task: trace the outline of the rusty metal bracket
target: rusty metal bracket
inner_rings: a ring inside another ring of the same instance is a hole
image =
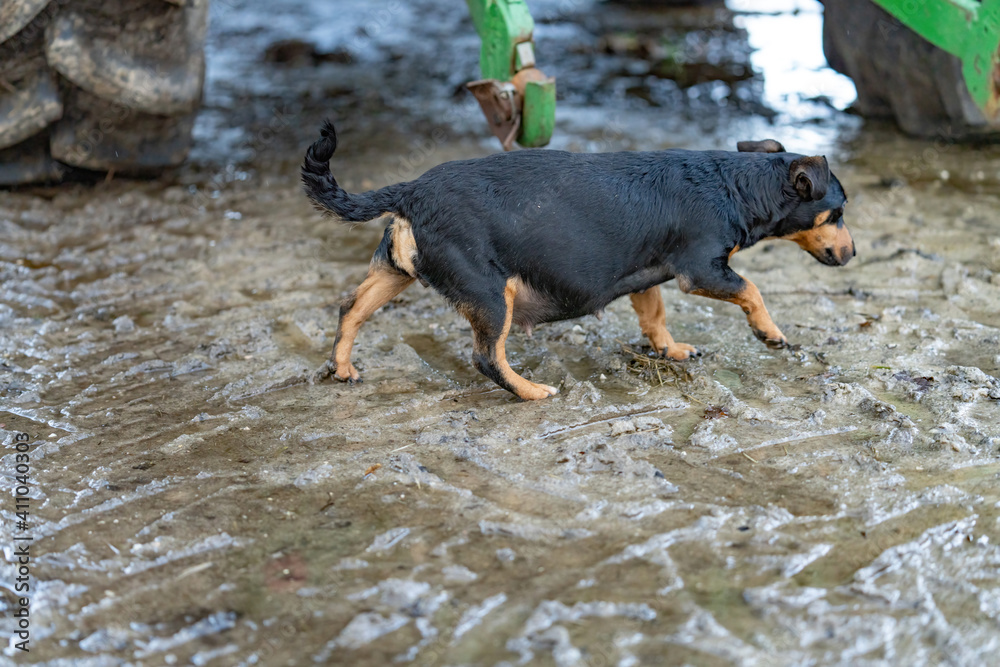
[[[510,151],[521,127],[521,109],[523,101],[515,86],[509,82],[501,82],[494,79],[485,79],[468,83],[467,88],[473,93],[481,108],[494,135],[500,140],[505,151]]]

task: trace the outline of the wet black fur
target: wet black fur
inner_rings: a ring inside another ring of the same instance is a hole
[[[504,287],[509,277],[517,276],[535,292],[529,307],[516,309],[514,321],[527,325],[572,318],[599,311],[616,298],[683,276],[686,286],[723,298],[741,292],[746,282],[728,267],[728,254],[737,245],[744,250],[766,237],[783,236],[812,227],[814,218],[823,211],[842,207],[847,199],[839,180],[829,172],[825,159],[812,158],[813,168],[803,170],[810,189],[803,195],[801,179],[793,181],[791,169],[806,156],[784,152],[775,153],[677,150],[581,154],[550,150],[524,150],[441,164],[412,181],[361,194],[346,193],[331,175],[328,164],[336,147],[335,128],[328,122],[322,130],[322,138],[309,148],[302,170],[303,185],[313,204],[345,221],[360,222],[393,212],[410,220],[417,247],[416,276],[462,309],[477,312],[485,336],[499,336],[505,318]],[[391,239],[388,230],[375,255],[380,260],[391,258]]]
[[[391,209],[396,200],[393,196],[395,186],[361,194],[349,194],[341,188],[332,175],[328,164],[337,147],[337,140],[334,126],[330,121],[326,121],[321,131],[321,139],[313,144],[307,151],[301,171],[301,179],[309,197],[316,207],[325,211],[332,211],[344,221],[357,222],[370,220],[379,217]]]

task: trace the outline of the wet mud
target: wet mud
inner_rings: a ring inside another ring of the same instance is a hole
[[[819,50],[819,9],[805,2],[671,12],[552,0],[535,4],[541,67],[559,77],[561,101],[556,147],[580,150],[733,147],[737,139],[773,137],[794,150],[827,154],[850,197],[846,215],[859,255],[843,269],[823,266],[791,244],[765,243],[734,256],[732,266],[755,282],[793,349],[770,351],[754,338],[739,308],[663,288],[671,334],[707,353],[683,364],[652,358],[627,299],[612,304],[602,321],[589,317],[512,334],[507,350],[514,369],[561,392],[544,402],[521,402],[474,372],[469,324],[434,293],[414,285],[364,325],[353,353],[363,384],[313,381],[331,349],[339,302],[362,280],[382,226],[345,227],[311,212],[297,184],[297,161],[325,114],[343,122],[334,173],[354,191],[415,176],[440,161],[495,152],[474,102],[457,88],[475,77],[478,42],[463,9],[432,3],[288,3],[272,11],[251,2],[214,4],[206,105],[197,122],[198,146],[191,165],[156,182],[119,181],[0,192],[0,422],[6,447],[0,481],[9,500],[16,485],[11,445],[17,431],[31,434],[32,653],[4,647],[6,659],[62,665],[386,665],[612,665],[989,664],[1000,647],[1000,231],[996,223],[1000,150],[909,140],[840,110],[851,96],[818,98],[832,74],[801,55],[797,65],[773,65],[781,26],[804,26],[795,41]],[[13,508],[3,504],[2,634],[13,635]],[[700,26],[681,48],[661,48],[690,23]],[[679,83],[663,71],[698,75]]]

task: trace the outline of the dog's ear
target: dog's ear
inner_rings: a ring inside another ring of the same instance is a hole
[[[786,152],[782,144],[775,140],[770,139],[759,141],[741,141],[737,143],[737,150],[740,152],[758,152],[769,153]]]
[[[803,200],[819,201],[825,197],[830,182],[830,170],[825,156],[802,157],[793,161],[790,166],[790,180],[796,191]]]

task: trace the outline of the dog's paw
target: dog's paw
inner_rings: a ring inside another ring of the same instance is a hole
[[[769,349],[783,349],[788,347],[788,341],[780,331],[776,330],[769,332],[765,332],[758,329],[753,329],[754,335],[766,345]]]
[[[338,364],[332,374],[333,377],[342,382],[346,382],[353,385],[354,384],[362,382],[359,372],[355,368],[349,361],[347,364]]]
[[[699,357],[703,354],[697,348],[691,345],[682,343],[674,343],[659,353],[675,361],[683,361],[693,357]]]
[[[524,400],[540,400],[558,394],[558,389],[550,386],[528,382],[526,386],[518,389],[517,395]]]

